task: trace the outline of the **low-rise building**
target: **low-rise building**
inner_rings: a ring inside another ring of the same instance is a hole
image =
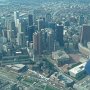
[[[69,70],[70,76],[71,76],[78,79],[79,78],[85,74],[86,73],[85,68],[86,62],[84,62],[84,63],[77,66]]]
[[[62,65],[67,64],[70,60],[69,55],[64,52],[66,51],[62,51],[58,50],[56,52],[52,52],[52,58],[53,60],[57,60],[58,64],[58,65]]]
[[[72,79],[62,74],[58,76],[58,78],[62,84],[66,87],[70,87],[73,86],[74,82]]]
[[[21,72],[26,70],[27,68],[25,65],[21,64],[17,64],[13,65],[8,65],[6,66],[7,68],[16,72]]]
[[[90,90],[90,76],[88,76],[86,77],[80,81],[74,84],[73,87],[75,90]]]

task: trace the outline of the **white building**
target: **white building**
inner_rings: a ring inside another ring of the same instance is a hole
[[[69,70],[70,75],[73,77],[77,78],[81,76],[85,73],[85,68],[86,62],[84,62],[84,63],[77,66]]]
[[[22,71],[25,67],[25,65],[21,64],[15,64],[13,65],[7,65],[6,67],[16,72],[18,72]]]
[[[16,28],[17,26],[17,19],[19,19],[19,11],[15,11],[14,14],[14,19]]]

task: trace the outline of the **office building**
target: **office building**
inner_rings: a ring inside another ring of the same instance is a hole
[[[45,21],[50,22],[51,22],[52,18],[51,14],[49,13],[47,13],[45,19]]]
[[[81,37],[80,42],[83,46],[87,47],[87,43],[90,42],[90,25],[83,25],[82,32],[81,33]]]
[[[7,40],[10,41],[11,41],[11,30],[7,30]]]
[[[49,22],[48,25],[48,27],[55,31],[56,24],[53,22]]]
[[[15,11],[14,14],[14,19],[16,28],[17,26],[17,19],[19,19],[19,11]]]
[[[39,32],[35,32],[33,35],[33,46],[34,54],[36,54],[40,55],[42,52],[42,35],[41,31],[37,31]]]
[[[54,51],[54,35],[53,31],[49,30],[48,32],[47,30],[47,47],[46,47],[48,52],[50,52]],[[45,43],[46,43],[46,42],[45,41]]]
[[[29,26],[27,30],[28,41],[31,42],[33,41],[33,34],[35,30],[35,26]]]
[[[28,16],[28,26],[32,26],[33,24],[33,16],[34,15],[30,14]]]
[[[41,18],[37,20],[37,26],[38,30],[44,29],[45,27],[45,20],[42,18]]]
[[[26,43],[25,36],[24,32],[20,32],[22,33],[18,33],[17,36],[17,44],[22,47],[25,47]]]
[[[26,36],[27,32],[27,23],[26,19],[20,20],[18,18],[17,25],[18,23],[17,32],[18,33],[24,32]]]
[[[64,27],[58,24],[57,23],[55,32],[56,36],[55,34],[56,38],[56,41],[58,41],[60,46],[63,47],[64,45],[63,37],[63,33]]]
[[[82,25],[86,22],[85,21],[84,19],[85,19],[83,15],[80,15],[79,20],[79,24]]]
[[[11,36],[12,38],[16,38],[17,34],[16,27],[15,26],[15,22],[13,21],[12,20],[10,24]]]
[[[47,52],[48,53],[49,51],[49,53],[53,51],[54,51],[54,35],[52,30],[50,29],[41,29],[41,31],[38,31],[33,34],[33,45],[34,53],[39,54],[44,54],[42,53]]]

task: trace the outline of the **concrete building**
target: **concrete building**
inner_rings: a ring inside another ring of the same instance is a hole
[[[19,19],[19,11],[15,11],[14,14],[14,19],[16,28],[17,26],[17,19]]]
[[[79,65],[69,70],[70,76],[71,76],[77,79],[84,75],[86,72],[85,73],[85,68],[86,62],[84,63]]]
[[[22,33],[18,33],[17,36],[17,44],[22,47],[25,47],[26,43],[25,35],[24,32],[20,32]]]
[[[81,53],[88,58],[90,55],[90,49],[84,46],[80,43],[78,44],[79,52]]]
[[[70,87],[73,86],[74,82],[71,78],[68,77],[63,74],[62,74],[58,76],[59,81],[66,87]]]
[[[90,76],[88,76],[86,77],[80,81],[74,84],[73,88],[76,90],[90,90]]]
[[[26,25],[24,21],[20,21],[18,25],[18,29],[17,27],[18,31],[18,33],[24,32],[25,34],[26,29],[25,25]]]
[[[42,34],[39,30],[37,33],[36,31],[33,35],[33,49],[35,54],[39,54],[39,56],[42,52]]]
[[[51,29],[45,28],[47,29],[41,29],[41,31],[38,31],[33,34],[33,48],[35,53],[40,54],[44,53],[44,51],[47,52],[52,52],[54,49],[54,36],[52,35],[54,35]]]
[[[7,30],[7,40],[10,41],[11,41],[11,30]]]
[[[52,52],[52,59],[56,60],[59,66],[66,64],[68,64],[70,60],[69,56],[63,51],[58,50],[54,52]]]
[[[24,71],[25,68],[26,70],[26,66],[22,64],[16,64],[14,65],[9,65],[5,66],[8,67],[6,68],[12,70],[16,72],[20,72]]]

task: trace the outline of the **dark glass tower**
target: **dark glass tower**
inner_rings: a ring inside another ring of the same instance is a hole
[[[83,46],[87,46],[87,43],[90,42],[90,26],[88,25],[84,25],[82,29],[81,36],[80,44],[81,42]]]
[[[33,16],[34,15],[30,14],[28,16],[28,25],[31,26],[33,25]]]
[[[61,25],[57,24],[56,27],[55,34],[56,32],[56,41],[58,41],[60,46],[63,47],[64,45],[63,37],[63,33],[64,27]]]
[[[35,26],[29,26],[28,29],[28,34],[27,32],[28,36],[28,41],[31,42],[33,41],[33,34],[35,30]]]

